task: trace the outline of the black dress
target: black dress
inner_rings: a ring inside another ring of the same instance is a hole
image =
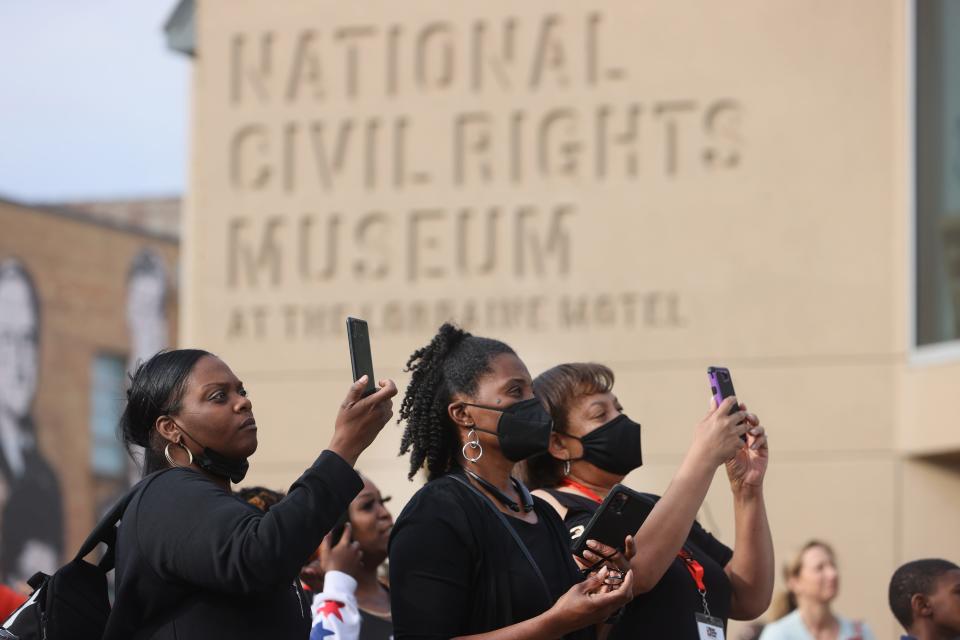
[[[660,580],[651,591],[636,597],[625,609],[621,619],[611,631],[610,640],[641,638],[669,638],[679,640],[699,640],[694,613],[703,613],[702,600],[684,560],[677,556]],[[705,530],[695,521],[683,547],[704,569],[704,582],[707,588],[707,599],[711,614],[723,620],[725,631],[731,603],[731,585],[724,569],[734,552]],[[593,513],[599,506],[596,502],[582,496],[547,488],[548,493],[569,510],[563,521],[573,539],[579,537]],[[650,501],[651,508],[660,499],[655,494],[644,494]]]
[[[391,607],[396,640],[421,639],[437,640],[496,630],[536,616],[550,608],[558,598],[582,578],[570,554],[565,530],[555,511],[544,500],[534,497],[534,509],[539,521],[533,525],[505,515],[509,524],[524,542],[544,577],[546,589],[512,535],[493,511],[486,498],[448,476],[431,481],[418,491],[399,516],[391,534],[390,561]],[[594,638],[593,628],[567,635],[569,639]]]
[[[264,513],[221,488],[199,472],[181,467],[158,474],[129,504],[121,522],[116,549],[116,599],[103,640],[174,639],[185,640],[209,638],[303,640],[310,634],[311,613],[297,580],[300,568],[364,485],[358,474],[338,455],[326,450],[289,490],[287,497]]]

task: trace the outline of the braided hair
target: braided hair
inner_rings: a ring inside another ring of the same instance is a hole
[[[458,466],[457,458],[461,448],[457,426],[449,417],[448,408],[453,396],[458,393],[469,396],[476,393],[479,380],[483,375],[492,371],[490,364],[494,357],[501,354],[515,354],[513,349],[501,341],[475,336],[449,323],[444,323],[429,344],[413,353],[406,364],[406,371],[413,373],[400,408],[398,421],[405,421],[406,425],[401,441],[400,454],[410,453],[409,480],[426,464],[429,481],[440,477]]]

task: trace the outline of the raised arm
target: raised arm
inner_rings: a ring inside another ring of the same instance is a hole
[[[774,581],[774,560],[773,545],[764,501],[763,482],[768,461],[767,437],[756,416],[749,415],[751,427],[748,433],[748,441],[726,465],[734,500],[735,530],[734,554],[725,570],[731,582],[732,593],[731,606],[731,618],[743,620],[753,619],[761,615],[770,604]]]
[[[639,594],[650,591],[662,578],[686,540],[718,466],[733,455],[743,445],[740,436],[748,428],[744,411],[727,415],[736,400],[730,397],[718,407],[711,401],[711,409],[696,428],[694,439],[670,485],[634,537],[635,554],[630,561],[634,574],[634,593]]]
[[[324,451],[291,487],[286,497],[264,514],[253,510],[201,474],[188,469],[167,473],[151,485],[140,499],[137,516],[137,542],[151,566],[160,575],[224,593],[256,593],[293,581],[307,559],[362,488],[363,482],[352,467],[360,453],[369,445],[392,415],[390,398],[397,393],[392,381],[382,382],[378,391],[367,398],[360,397],[365,380],[361,379],[351,387],[338,413],[330,450]]]

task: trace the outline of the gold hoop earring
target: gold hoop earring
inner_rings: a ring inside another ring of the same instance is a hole
[[[472,463],[476,463],[483,456],[483,449],[479,442],[479,438],[474,429],[471,429],[467,437],[473,439],[464,444],[461,451],[464,459]],[[467,451],[468,446],[469,447],[474,450],[478,450],[478,451],[475,457],[468,456]]]
[[[570,461],[571,460],[568,459],[564,460],[564,476],[569,476],[571,467]]]
[[[169,464],[173,467],[187,467],[193,464],[193,456],[191,451],[183,443],[178,441],[179,442],[168,442],[164,449],[164,455]],[[172,456],[170,452],[170,447],[173,445],[177,445],[186,451],[188,455],[188,463],[185,465],[178,464]]]

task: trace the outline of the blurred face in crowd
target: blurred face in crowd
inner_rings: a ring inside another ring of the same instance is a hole
[[[795,594],[798,601],[805,599],[823,603],[829,603],[837,596],[839,585],[839,575],[832,552],[820,546],[814,546],[803,552],[799,573],[789,579],[788,589]]]
[[[182,441],[195,455],[202,452],[203,447],[208,447],[227,457],[239,459],[250,457],[257,449],[257,426],[253,418],[252,404],[242,383],[227,365],[217,357],[208,355],[197,361],[187,380],[180,411],[170,417],[186,434]],[[176,431],[168,423],[165,430]],[[168,418],[161,418],[158,423]]]
[[[384,505],[390,498],[384,498],[377,487],[368,478],[364,478],[364,486],[362,490],[349,506],[349,519],[351,526],[353,539],[359,543],[360,548],[364,555],[364,561],[379,565],[387,556],[387,549],[389,538],[393,525],[393,517]]]
[[[36,390],[38,371],[38,320],[33,306],[29,283],[16,272],[12,271],[0,278],[0,411],[13,418],[23,418],[28,414]]]
[[[933,591],[926,597],[926,602],[920,601],[921,608],[919,612],[921,616],[928,617],[940,637],[951,637],[960,636],[960,570],[953,570],[945,573],[935,580]],[[915,615],[915,619],[919,616]]]

